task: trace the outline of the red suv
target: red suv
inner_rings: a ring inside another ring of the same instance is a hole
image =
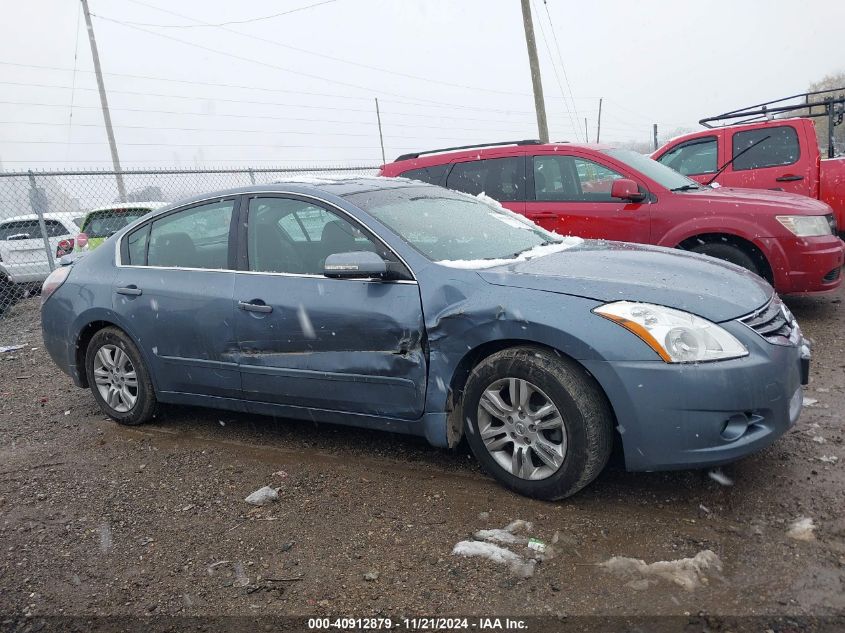
[[[537,141],[520,141],[406,154],[381,168],[380,175],[412,178],[477,195],[483,193],[501,202],[505,206],[560,234],[643,243],[683,249],[719,258],[749,269],[767,279],[782,294],[827,292],[840,287],[845,245],[837,236],[836,222],[830,207],[823,202],[784,192],[705,186],[639,153],[603,145],[542,144]]]

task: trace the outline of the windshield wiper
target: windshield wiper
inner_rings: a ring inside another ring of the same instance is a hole
[[[720,168],[717,171],[704,185],[709,185],[713,183],[720,174],[738,158],[757,145],[772,137],[768,135],[752,143],[746,148],[736,154]]]
[[[510,257],[513,258],[517,257],[526,252],[535,248],[560,243],[560,242],[552,240],[547,240],[540,243],[517,252],[512,254]]]
[[[694,184],[685,184],[685,185],[678,187],[670,189],[671,192],[681,192],[685,191],[698,190],[702,188],[701,186]]]

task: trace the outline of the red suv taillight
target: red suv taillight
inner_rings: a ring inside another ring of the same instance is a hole
[[[59,258],[63,256],[67,255],[73,252],[75,243],[73,237],[68,239],[64,239],[59,242],[57,246],[56,257]]]
[[[83,232],[77,234],[76,243],[79,248],[84,248],[88,243],[88,235]]]

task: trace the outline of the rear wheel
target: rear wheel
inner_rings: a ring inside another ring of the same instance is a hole
[[[762,277],[761,268],[751,255],[739,247],[729,243],[706,243],[689,249],[690,251],[720,259],[739,266]]]
[[[523,347],[504,350],[485,359],[472,371],[466,387],[463,408],[467,439],[473,453],[485,469],[506,486],[526,496],[549,500],[559,499],[572,495],[596,478],[607,462],[612,446],[612,413],[609,403],[595,380],[581,366],[546,349]]]
[[[155,392],[144,363],[136,346],[122,330],[112,327],[99,330],[92,338],[87,348],[85,365],[88,382],[95,399],[102,410],[109,416],[121,424],[132,425],[142,424],[153,417],[156,406]]]

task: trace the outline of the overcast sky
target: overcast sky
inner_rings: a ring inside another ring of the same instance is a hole
[[[228,0],[89,0],[123,167],[293,164],[380,164],[381,160],[373,97],[379,97],[388,160],[408,150],[537,136],[519,0]],[[801,91],[811,82],[845,68],[842,46],[845,2],[834,0],[800,3],[771,0],[668,2],[532,0],[552,139],[584,141],[584,116],[593,142],[599,97],[604,97],[602,141],[648,140],[655,121],[663,137],[681,128],[695,129],[700,117]],[[110,161],[80,3],[74,0],[2,0],[0,31],[0,161],[6,169],[65,167],[108,167]],[[285,15],[256,19],[301,8]]]

